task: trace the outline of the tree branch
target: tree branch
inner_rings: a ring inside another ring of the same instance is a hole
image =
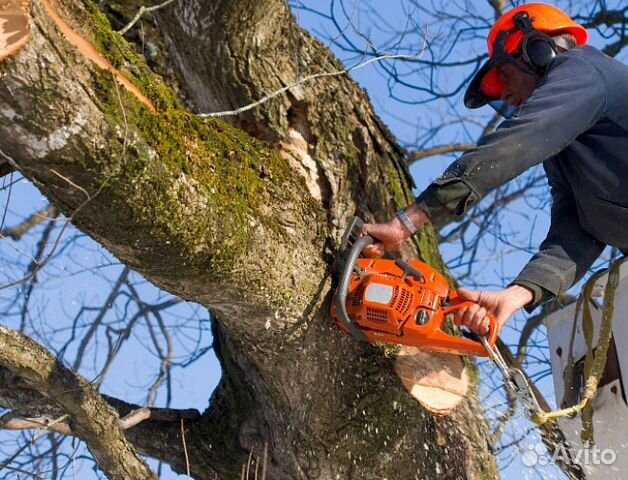
[[[38,344],[29,338],[0,325],[0,365],[26,381],[33,388],[54,400],[72,419],[72,427],[78,437],[85,441],[100,466],[109,478],[122,480],[135,479],[154,479],[157,478],[124,437],[119,427],[114,427],[118,420],[118,416],[89,383],[62,365],[57,360]]]
[[[13,227],[7,228],[0,232],[0,237],[9,237],[18,242],[26,232],[27,233],[30,229],[39,224],[54,217],[56,213],[56,208],[50,204],[49,206],[31,215],[21,223]]]
[[[400,59],[416,59],[420,54],[415,55],[383,55],[375,57],[348,68],[329,72],[322,72],[306,76],[267,95],[254,102],[236,109],[219,112],[203,113],[197,115],[201,118],[217,118],[237,115],[246,112],[263,104],[291,90],[314,80],[347,75],[352,72],[358,70],[378,61]]]
[[[1,428],[9,430],[25,430],[30,429],[51,431],[65,435],[73,435],[70,425],[61,421],[57,421],[48,417],[35,417],[31,418],[13,418],[1,424]]]
[[[417,161],[428,157],[438,155],[457,152],[464,152],[475,147],[475,144],[458,143],[456,144],[450,144],[431,147],[427,149],[411,151],[408,155],[408,161],[410,165]]]
[[[149,13],[158,10],[167,6],[176,0],[166,0],[160,4],[153,6],[149,7],[141,6],[138,12],[131,22],[130,22],[123,28],[117,32],[121,35],[125,35],[141,18],[145,13]]]

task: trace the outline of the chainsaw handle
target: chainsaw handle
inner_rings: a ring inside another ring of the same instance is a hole
[[[459,299],[456,292],[454,291],[450,293],[449,300],[449,305],[442,308],[443,317],[449,314],[478,304],[474,302]],[[498,333],[497,322],[493,314],[487,311],[487,316],[489,319],[489,332],[486,336],[488,342],[491,347],[495,345]],[[460,325],[456,319],[455,321],[456,325]]]
[[[363,249],[368,245],[374,243],[373,237],[366,235],[354,240],[345,261],[344,267],[334,296],[334,300],[338,317],[353,337],[361,341],[368,342],[368,338],[351,322],[346,309],[346,300],[353,270],[356,262]],[[343,238],[343,243],[347,246],[346,244],[349,240],[349,236],[352,232],[356,234],[355,230],[361,227],[361,221],[358,217],[354,217],[350,227]]]

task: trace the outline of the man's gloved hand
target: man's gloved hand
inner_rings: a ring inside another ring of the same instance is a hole
[[[386,251],[394,251],[398,250],[404,241],[413,234],[410,230],[401,220],[396,216],[387,223],[375,224],[364,224],[362,231],[363,235],[370,235],[379,242],[366,246],[362,253],[367,257],[373,258],[382,257]],[[430,221],[428,217],[415,203],[405,209],[407,215],[409,219],[416,228],[420,228]]]
[[[501,291],[473,291],[462,288],[458,289],[458,296],[459,300],[468,300],[477,304],[471,307],[458,310],[455,315],[458,323],[481,335],[486,335],[489,330],[489,320],[487,316],[487,312],[491,312],[495,317],[497,325],[497,331],[500,332],[503,326],[512,314],[529,303],[533,300],[533,293],[526,288],[518,285],[512,285]]]

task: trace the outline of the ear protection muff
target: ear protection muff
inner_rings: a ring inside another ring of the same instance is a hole
[[[523,38],[520,49],[523,60],[538,73],[544,73],[546,69],[551,62],[557,55],[557,47],[553,39],[546,34],[533,28],[531,20],[527,12],[523,11],[513,17],[514,24],[523,34]]]

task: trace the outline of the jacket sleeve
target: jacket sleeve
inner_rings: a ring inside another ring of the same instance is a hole
[[[547,236],[540,246],[538,253],[534,255],[518,276],[512,283],[521,285],[528,288],[536,286],[541,288],[539,296],[539,289],[531,288],[535,294],[533,302],[525,308],[530,311],[544,301],[566,290],[579,280],[587,271],[602,252],[605,245],[580,228],[578,219],[576,203],[570,190],[561,175],[559,164],[548,162],[545,166],[551,186],[552,199],[551,218],[551,225]]]
[[[473,205],[492,190],[519,175],[529,168],[556,155],[568,146],[576,137],[590,128],[602,117],[606,109],[606,88],[601,74],[581,54],[580,49],[574,49],[557,57],[552,64],[547,74],[535,90],[532,96],[523,104],[517,117],[504,121],[496,131],[483,137],[475,148],[465,153],[449,166],[445,172],[417,197],[417,202],[437,228],[451,219],[457,220]]]

